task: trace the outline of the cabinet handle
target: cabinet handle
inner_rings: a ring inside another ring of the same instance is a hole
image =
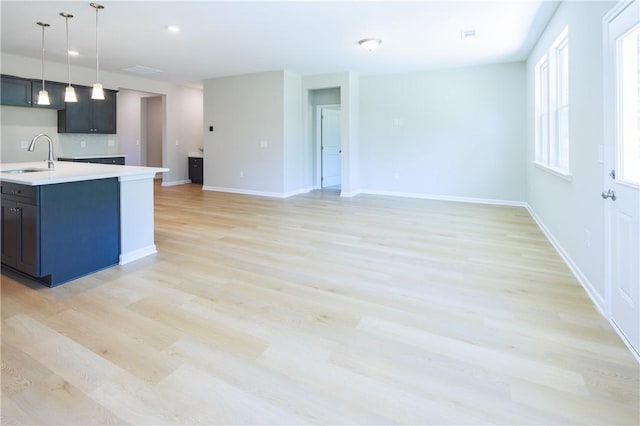
[[[20,190],[12,190],[11,193],[13,195],[21,194],[22,191]]]
[[[20,207],[14,207],[16,208],[11,208],[10,210],[11,212],[15,212],[16,213],[21,211],[23,209]]]

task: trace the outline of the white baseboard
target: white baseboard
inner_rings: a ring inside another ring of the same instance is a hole
[[[361,194],[365,194],[389,196],[435,200],[444,201],[460,202],[481,204],[498,205],[522,207],[527,207],[527,203],[522,201],[478,198],[469,197],[453,196],[419,193],[406,192],[384,191],[367,189],[363,189],[354,193],[354,195]],[[348,197],[353,195],[344,195]]]
[[[126,253],[120,253],[119,264],[122,265],[129,263],[147,256],[157,253],[156,245],[154,244],[142,248]]]
[[[238,194],[260,196],[276,198],[286,198],[297,195],[309,192],[313,188],[306,188],[288,192],[284,193],[261,191],[249,190],[245,189],[229,188],[209,186],[203,186],[201,190],[210,191],[232,193]]]
[[[558,253],[570,269],[589,297],[592,301],[599,313],[609,322],[613,329],[619,336],[636,360],[640,363],[640,353],[633,347],[607,312],[604,297],[599,294],[586,276],[577,265],[551,232],[544,224],[532,208],[527,203],[526,208],[534,220]]]
[[[545,225],[531,207],[527,203],[526,208],[538,226],[570,269],[575,277],[585,290],[600,313],[606,318],[607,318],[605,307],[604,298],[599,294],[586,276],[577,265],[551,232]]]
[[[188,179],[186,180],[175,181],[167,182],[163,181],[161,185],[161,186],[166,187],[180,185],[186,184],[190,184],[191,182],[192,181]]]

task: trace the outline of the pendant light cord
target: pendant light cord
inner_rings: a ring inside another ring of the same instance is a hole
[[[68,72],[68,86],[71,86],[70,79],[70,63],[69,42],[69,31],[68,20],[69,16],[65,16],[66,28],[66,44],[67,52]]]
[[[96,82],[100,82],[99,75],[99,53],[98,32],[98,17],[99,7],[95,7],[96,11]]]
[[[42,44],[42,88],[43,92],[45,89],[44,70],[45,72],[44,58],[45,54],[44,37],[45,26],[47,26],[47,24],[38,23],[41,25],[42,29],[41,46]]]

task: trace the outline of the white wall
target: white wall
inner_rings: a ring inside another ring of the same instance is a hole
[[[181,182],[186,181],[188,176],[187,163],[188,152],[197,150],[202,144],[202,90],[143,78],[133,75],[100,71],[101,81],[105,88],[116,90],[127,89],[159,94],[167,96],[164,114],[165,119],[163,135],[164,144],[163,165],[171,170],[163,175],[163,183]],[[56,154],[73,155],[100,155],[118,153],[118,137],[113,135],[57,135],[57,125],[53,126],[47,117],[57,117],[56,112],[51,110],[49,116],[43,116],[33,108],[24,108],[18,112],[12,112],[3,106],[1,110],[2,114],[2,138],[0,145],[3,153],[2,162],[23,161],[18,158],[27,154],[15,149],[16,140],[28,135],[32,136],[43,131],[49,132],[56,142]],[[40,78],[41,60],[3,53],[1,59],[1,73],[28,78]],[[95,69],[72,67],[72,84],[91,86],[95,77]],[[53,81],[67,81],[67,64],[47,62],[45,79]],[[81,139],[86,139],[87,147],[81,154],[77,153]],[[113,142],[113,147],[107,146],[110,138]],[[5,125],[14,127],[5,131]],[[94,149],[100,152],[89,152]],[[9,111],[6,118],[5,111]]]
[[[524,201],[525,195],[525,70],[523,62],[405,74],[361,77],[360,107],[361,111],[361,183],[364,191],[397,193],[514,201]]]
[[[163,163],[162,159],[163,125],[162,127],[163,115],[163,97],[159,96],[153,96],[145,99],[143,104],[147,111],[144,115],[145,137],[145,165],[151,167],[160,167]],[[193,128],[196,128],[194,124]]]
[[[284,90],[285,80],[283,71],[275,71],[255,74],[210,79],[204,81],[204,189],[212,189],[275,195],[284,193]],[[208,132],[208,126],[214,126],[214,132]],[[266,142],[266,147],[261,146],[262,141]]]
[[[527,148],[528,202],[539,219],[581,272],[588,288],[597,301],[601,303],[604,296],[604,204],[599,194],[603,190],[604,174],[603,164],[598,161],[598,146],[604,142],[603,117],[603,97],[602,18],[615,2],[563,2],[560,6],[528,58],[527,66]],[[541,57],[563,28],[568,25],[569,29],[569,91],[570,105],[569,120],[571,181],[566,180],[533,165],[534,155],[534,67]],[[591,235],[591,245],[587,247],[586,234],[587,229]]]
[[[0,162],[26,162],[46,160],[48,155],[48,145],[46,140],[39,141],[34,152],[27,152],[26,145],[36,134],[43,133],[49,135],[54,142],[54,158],[59,157],[60,147],[57,131],[57,111],[38,108],[28,108],[30,113],[25,113],[25,107],[0,106]]]
[[[126,165],[138,166],[143,165],[141,155],[142,139],[142,121],[140,105],[146,94],[140,92],[128,90],[120,90],[117,96],[117,131],[119,142],[119,154],[126,155]]]
[[[305,144],[308,142],[303,138],[302,101],[301,77],[299,75],[286,71],[284,73],[284,147],[284,173],[283,192],[286,194],[293,194],[308,190],[309,186],[306,177],[310,164],[306,161],[305,154]]]

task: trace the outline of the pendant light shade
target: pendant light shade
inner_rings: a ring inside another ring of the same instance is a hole
[[[65,18],[66,30],[66,45],[68,68],[68,85],[65,90],[65,95],[64,102],[77,102],[76,94],[74,89],[71,85],[70,72],[70,64],[69,41],[69,24],[68,22],[69,18],[73,18],[72,14],[62,12],[60,15]]]
[[[103,5],[96,3],[90,3],[91,7],[93,7],[96,11],[96,83],[93,84],[92,97],[90,98],[97,100],[104,100],[104,93],[102,85],[99,81],[99,54],[98,31],[98,19],[99,9],[105,9]]]
[[[44,39],[44,34],[45,28],[50,26],[49,24],[41,22],[36,23],[41,27],[42,31],[41,43],[42,51],[42,88],[39,92],[37,104],[40,105],[50,105],[50,101],[49,98],[48,93],[45,88],[44,71],[44,54],[45,50]]]
[[[77,98],[75,90],[71,85],[70,85],[65,88],[65,96],[64,101],[68,103],[77,102]]]

